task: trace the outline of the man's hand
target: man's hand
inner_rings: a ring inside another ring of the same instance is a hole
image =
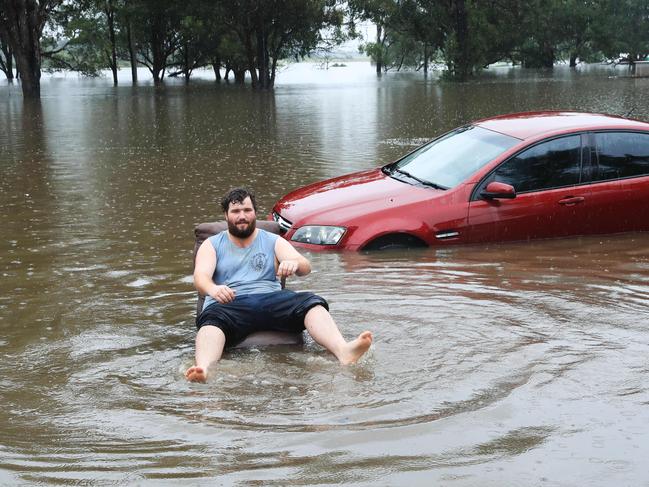
[[[287,259],[289,260],[284,260],[280,262],[277,271],[277,276],[280,278],[285,278],[295,274],[299,268],[299,264],[297,260]]]
[[[213,288],[210,292],[211,297],[215,299],[218,303],[225,304],[231,302],[235,299],[235,291],[225,285],[218,285]]]
[[[311,269],[309,261],[296,250],[291,244],[291,243],[283,238],[277,238],[275,245],[275,254],[276,264],[278,267],[276,275],[281,279],[284,279],[289,276],[294,274],[300,276],[304,276],[310,273]]]

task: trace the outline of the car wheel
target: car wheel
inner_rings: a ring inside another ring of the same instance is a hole
[[[407,234],[388,234],[380,237],[372,241],[363,248],[363,250],[388,250],[395,249],[418,248],[425,247],[428,245],[417,237]]]

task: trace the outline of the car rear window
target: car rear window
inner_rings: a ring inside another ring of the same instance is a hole
[[[457,129],[429,143],[408,155],[396,163],[393,168],[405,170],[413,176],[421,180],[446,188],[451,188],[459,184],[479,169],[505,151],[521,141],[518,139],[475,126],[470,126]]]

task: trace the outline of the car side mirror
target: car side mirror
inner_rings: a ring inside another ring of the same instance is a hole
[[[508,184],[500,182],[493,181],[486,186],[485,190],[480,193],[480,196],[484,199],[490,200],[493,199],[512,199],[516,197],[516,192],[514,187]]]

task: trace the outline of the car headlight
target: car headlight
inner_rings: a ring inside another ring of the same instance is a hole
[[[336,245],[340,240],[346,231],[346,227],[330,226],[322,226],[313,225],[300,227],[290,239],[297,242],[321,245]]]

